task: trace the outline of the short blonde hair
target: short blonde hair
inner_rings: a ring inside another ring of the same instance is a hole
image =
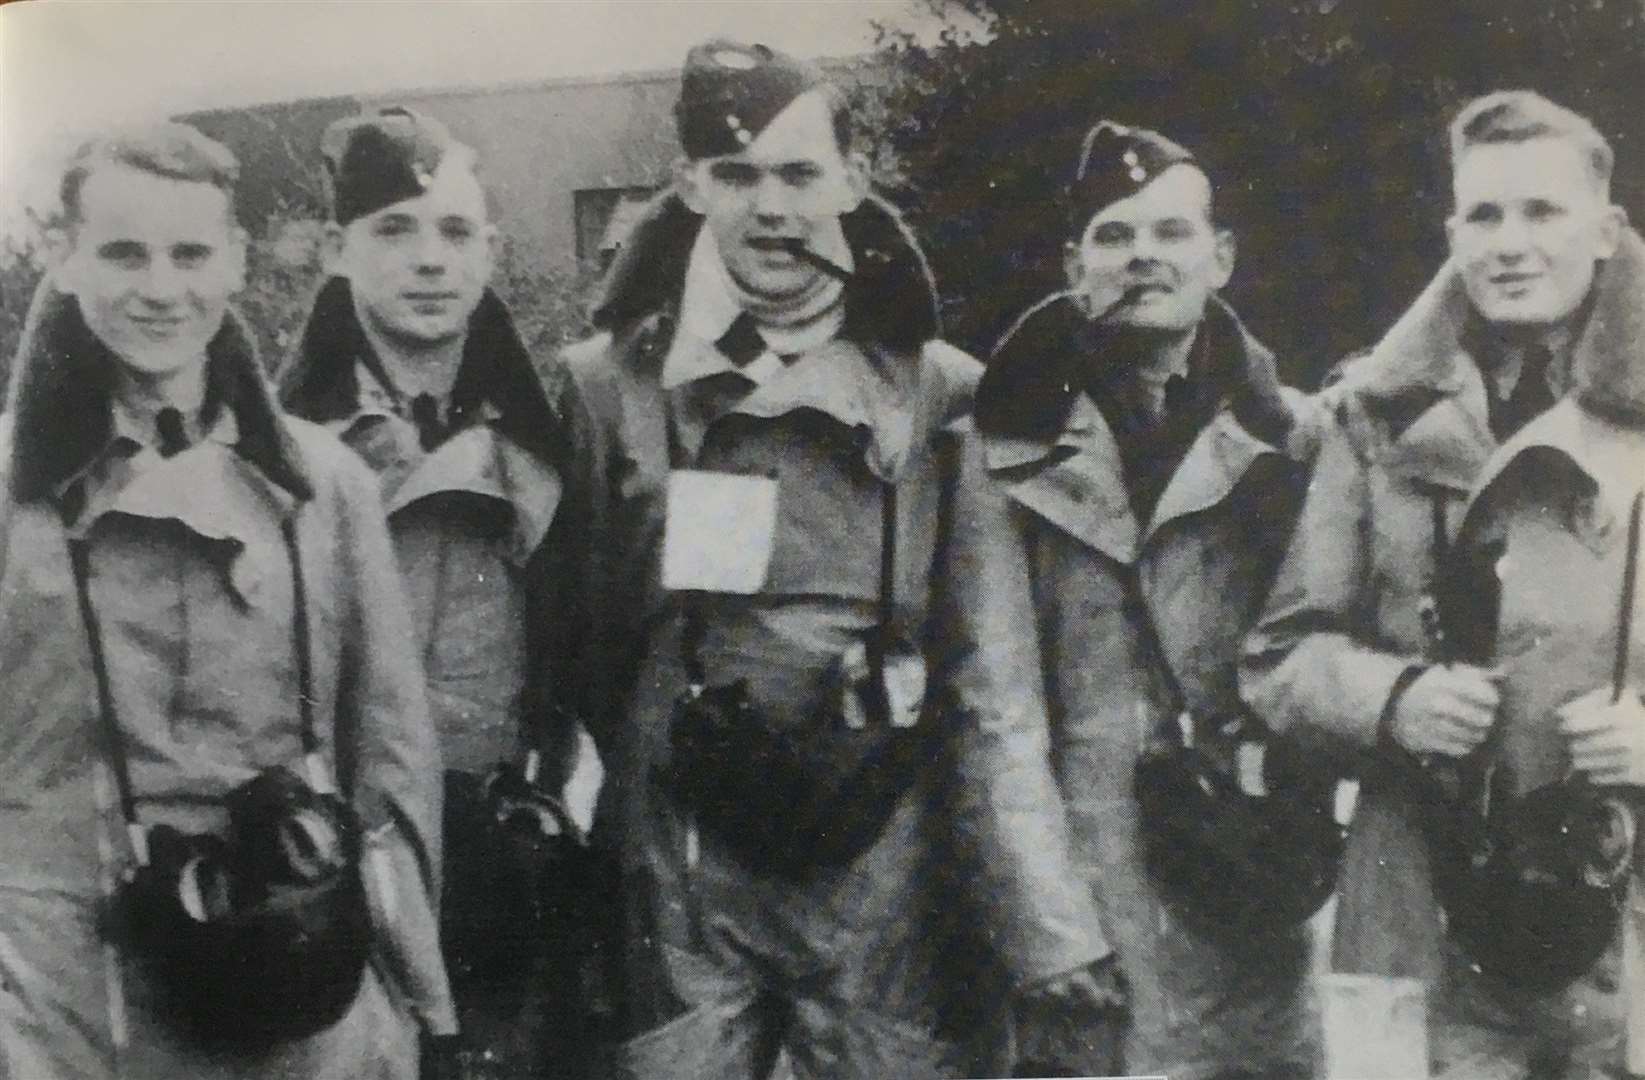
[[[189,125],[172,122],[149,127],[127,130],[87,140],[75,151],[60,181],[59,191],[64,213],[71,224],[81,221],[81,192],[88,177],[100,166],[121,165],[170,179],[211,184],[227,195],[232,219],[235,187],[239,178],[239,163],[231,151]]]
[[[1614,163],[1614,152],[1610,144],[1588,119],[1531,90],[1503,90],[1475,98],[1464,106],[1450,126],[1450,155],[1453,168],[1467,150],[1478,145],[1522,143],[1536,139],[1562,139],[1573,145],[1580,153],[1597,191],[1608,198]]]

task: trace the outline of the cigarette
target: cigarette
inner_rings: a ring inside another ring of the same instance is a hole
[[[849,282],[853,276],[851,272],[809,249],[802,240],[795,238],[784,238],[780,244],[786,252],[843,282]]]

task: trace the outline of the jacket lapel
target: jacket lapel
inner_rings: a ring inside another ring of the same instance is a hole
[[[1202,343],[1213,357],[1202,377],[1220,377],[1227,397],[1208,425],[1199,432],[1173,474],[1148,524],[1138,523],[1128,501],[1118,445],[1100,410],[1084,394],[1075,397],[1055,442],[1002,433],[984,434],[989,469],[1004,475],[1049,463],[1010,484],[1011,497],[1085,543],[1126,564],[1134,561],[1142,547],[1168,523],[1216,505],[1226,499],[1257,460],[1281,452],[1274,443],[1252,431],[1272,432],[1272,438],[1283,442],[1295,419],[1278,383],[1272,354],[1252,338],[1231,310],[1219,300],[1206,312]],[[1049,369],[1049,358],[1083,346],[1078,338],[1088,326],[1054,301],[1035,309],[1052,326],[1035,330],[1035,339],[1052,338],[1026,351],[1032,367]],[[995,385],[995,394],[1011,392]],[[1060,407],[1053,401],[1040,406]]]
[[[1221,405],[1205,428],[1199,432],[1162,493],[1142,541],[1145,546],[1170,522],[1213,507],[1226,500],[1253,465],[1266,455],[1282,453],[1297,423],[1296,408],[1279,382],[1274,355],[1258,342],[1223,301],[1217,298],[1207,310],[1202,329],[1211,358],[1203,377],[1220,379],[1225,397]]]
[[[1617,426],[1582,407],[1576,398],[1568,396],[1509,440],[1482,469],[1468,501],[1464,516],[1466,532],[1479,527],[1483,508],[1494,499],[1503,476],[1515,470],[1516,464],[1539,451],[1557,455],[1583,476],[1590,486],[1587,492],[1572,490],[1571,495],[1595,495],[1599,500],[1582,529],[1585,541],[1605,542],[1611,525],[1625,517],[1645,475],[1645,429]],[[1574,474],[1570,479],[1575,488],[1582,485]]]
[[[225,415],[212,435],[170,459],[151,456],[142,467],[92,481],[100,472],[87,473],[87,503],[70,528],[71,535],[86,537],[103,515],[122,514],[151,520],[176,522],[213,548],[227,584],[243,604],[259,604],[268,567],[282,564],[284,559],[268,550],[278,548],[278,541],[269,536],[265,522],[287,520],[299,504],[299,497],[269,478],[264,471],[234,449],[238,434],[233,415]]]
[[[1163,493],[1141,541],[1144,546],[1170,522],[1213,507],[1227,498],[1256,461],[1265,455],[1280,454],[1279,450],[1244,429],[1229,409],[1223,408],[1196,438]]]
[[[384,504],[389,517],[420,500],[445,492],[467,493],[506,504],[512,512],[510,559],[520,566],[536,551],[550,525],[561,494],[561,483],[553,469],[486,423],[464,428],[422,459]]]
[[[1387,433],[1379,452],[1380,463],[1389,474],[1411,483],[1441,487],[1466,494],[1497,445],[1488,423],[1487,389],[1478,365],[1463,348],[1471,310],[1457,267],[1448,261],[1367,357],[1346,375],[1341,390],[1357,394]]]
[[[1060,436],[1051,444],[1000,435],[983,435],[987,466],[1005,485],[1009,498],[1083,544],[1121,564],[1130,565],[1136,557],[1140,531],[1125,492],[1118,447],[1104,419],[1090,399],[1082,395],[1075,402]]]
[[[910,455],[917,416],[919,371],[915,365],[893,362],[850,341],[835,339],[796,358],[756,385],[734,372],[721,372],[666,389],[673,425],[673,436],[687,462],[696,460],[709,427],[730,414],[769,420],[798,411],[811,411],[829,417],[847,429],[859,429],[870,433],[864,456],[867,466],[883,480],[895,480]]]
[[[490,427],[482,424],[468,427],[454,434],[433,450],[421,456],[391,493],[385,493],[385,511],[391,516],[418,501],[446,492],[466,493],[505,502],[512,501],[503,486],[496,466],[498,437]]]
[[[1497,446],[1487,421],[1486,386],[1477,366],[1461,352],[1450,355],[1447,366],[1432,385],[1437,397],[1385,446],[1381,463],[1390,475],[1416,484],[1442,487],[1461,494],[1469,491]]]

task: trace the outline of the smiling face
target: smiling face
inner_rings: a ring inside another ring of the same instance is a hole
[[[334,230],[335,272],[349,279],[357,306],[378,334],[416,351],[461,338],[491,276],[494,227],[488,223],[483,190],[469,165],[453,154],[432,174],[422,194],[382,208]]]
[[[139,379],[163,379],[204,363],[206,347],[221,326],[230,296],[244,285],[244,240],[233,221],[229,193],[208,182],[173,179],[127,165],[110,163],[97,166],[85,179],[78,196],[78,215],[68,230],[69,247],[56,279],[62,290],[75,296],[88,327]]]
[[[1579,147],[1570,140],[1547,137],[1518,142],[1472,145],[1457,159],[1453,175],[1454,213],[1447,223],[1448,239],[1468,296],[1480,315],[1495,325],[1533,327],[1551,326],[1567,318],[1581,305],[1593,283],[1596,263],[1614,253],[1620,236],[1621,212],[1607,202]]]
[[[739,153],[682,162],[677,166],[677,181],[688,207],[704,216],[727,269],[742,287],[757,295],[775,298],[797,295],[812,287],[821,271],[791,254],[784,246],[796,240],[815,250],[814,238],[821,230],[834,228],[837,217],[859,205],[867,186],[860,169],[844,155],[835,134],[832,101],[824,90],[802,93]]]
[[[1194,165],[1180,164],[1168,168],[1130,196],[1107,205],[1090,218],[1078,241],[1071,272],[1075,289],[1084,292],[1098,309],[1108,309],[1113,297],[1129,290],[1132,295],[1109,314],[1109,323],[1144,330],[1187,332],[1199,323],[1210,295],[1227,283],[1233,268],[1232,238],[1211,222],[1211,187],[1205,174]]]

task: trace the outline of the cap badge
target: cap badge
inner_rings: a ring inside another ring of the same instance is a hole
[[[746,129],[740,117],[733,113],[728,113],[725,118],[726,125],[732,132],[740,145],[747,146],[753,142],[753,134]]]

